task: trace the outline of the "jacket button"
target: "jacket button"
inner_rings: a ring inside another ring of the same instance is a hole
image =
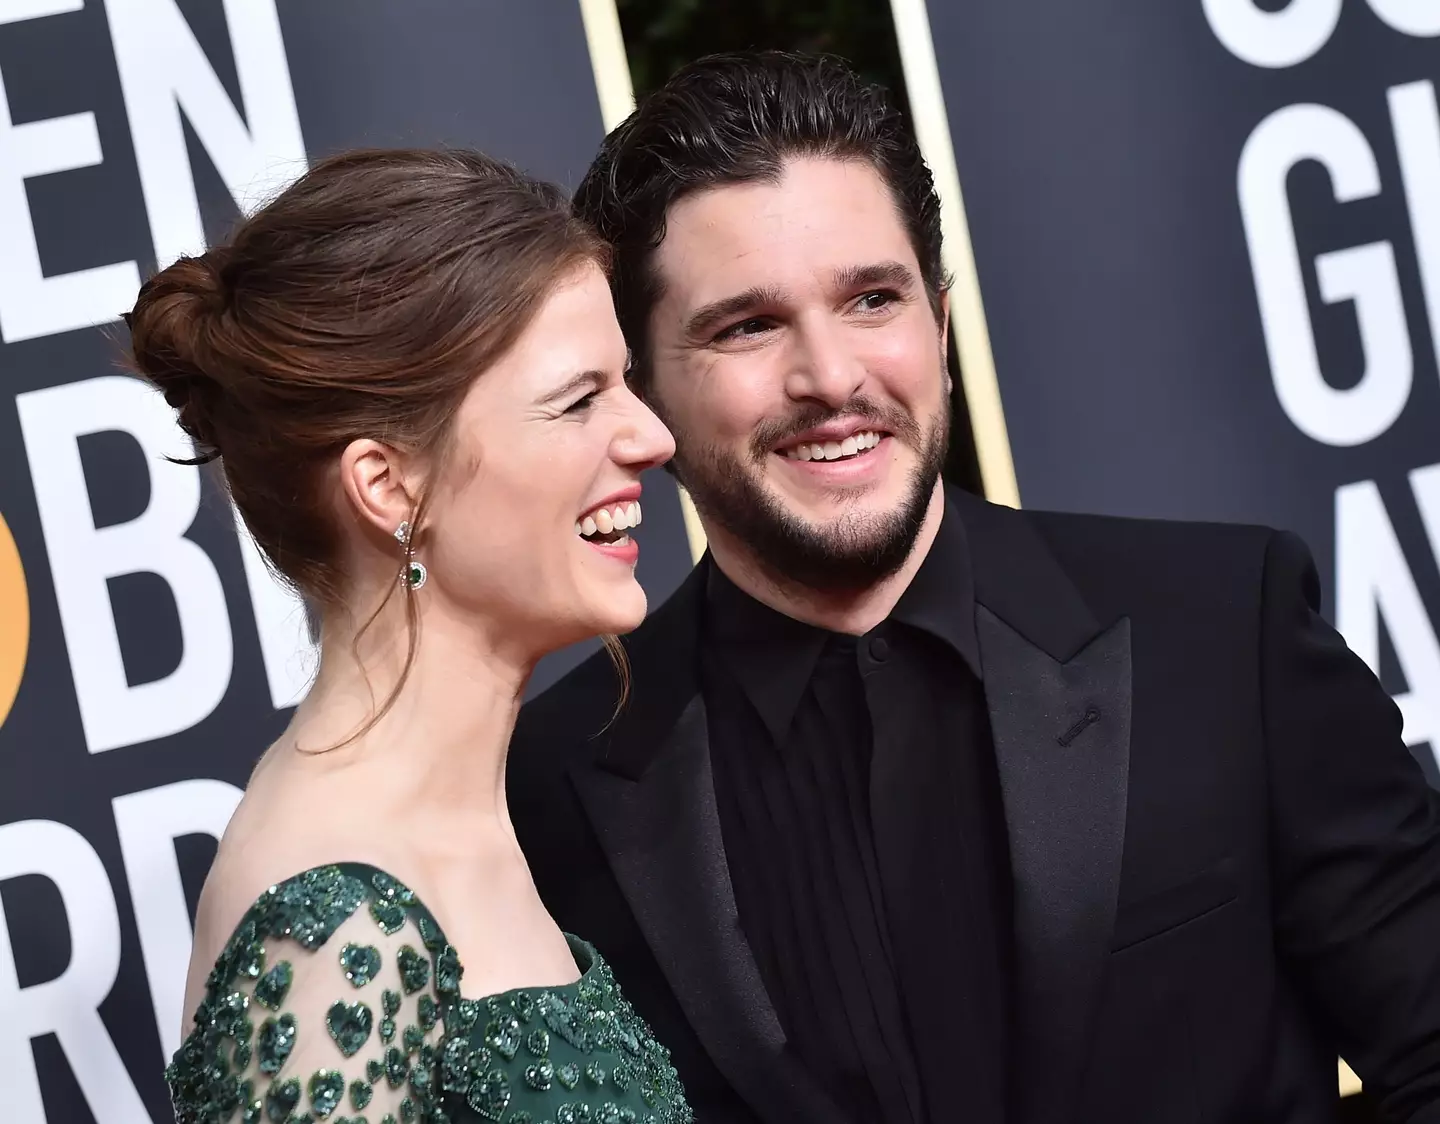
[[[869,652],[872,659],[877,662],[883,662],[888,658],[889,652],[889,646],[887,641],[882,637],[874,637],[869,640],[868,646]]]

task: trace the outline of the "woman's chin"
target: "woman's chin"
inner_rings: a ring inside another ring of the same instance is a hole
[[[647,610],[647,597],[638,582],[631,581],[628,588],[621,588],[598,593],[592,599],[594,614],[592,622],[593,632],[598,635],[616,635],[631,632],[644,622]]]

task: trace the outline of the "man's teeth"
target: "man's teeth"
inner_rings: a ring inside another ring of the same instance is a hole
[[[836,460],[852,456],[875,447],[881,439],[880,433],[873,431],[864,431],[846,438],[841,442],[805,443],[785,449],[782,454],[787,458],[808,461]]]
[[[588,538],[620,532],[639,526],[642,520],[641,506],[637,501],[595,510],[574,525],[576,534]]]

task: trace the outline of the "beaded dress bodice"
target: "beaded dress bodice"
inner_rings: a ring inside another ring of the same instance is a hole
[[[247,912],[210,974],[192,1029],[166,1072],[179,1124],[475,1124],[690,1124],[693,1118],[668,1055],[621,994],[608,967],[588,944],[567,936],[582,976],[574,985],[511,991],[479,1000],[460,997],[461,963],[433,918],[410,890],[383,871],[356,863],[310,870],[269,889]]]

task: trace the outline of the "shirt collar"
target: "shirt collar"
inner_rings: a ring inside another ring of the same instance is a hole
[[[826,643],[837,634],[791,618],[748,596],[712,563],[707,577],[705,615],[706,646],[737,681],[777,742],[785,736]],[[947,496],[944,513],[932,547],[888,619],[926,632],[953,648],[978,679],[982,673],[974,621],[975,609],[973,575],[964,525]]]

